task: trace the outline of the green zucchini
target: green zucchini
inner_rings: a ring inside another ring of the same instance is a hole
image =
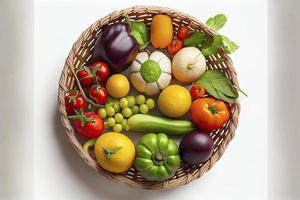
[[[133,131],[139,132],[154,133],[158,133],[175,134],[180,135],[188,133],[194,130],[196,130],[196,128],[192,122],[187,120],[179,120],[164,118],[165,117],[154,116],[147,114],[135,114],[128,119],[128,125],[130,130]]]

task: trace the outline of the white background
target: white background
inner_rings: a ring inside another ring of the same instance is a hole
[[[35,124],[35,199],[55,199],[59,200],[68,199],[76,200],[85,199],[91,200],[98,199],[121,199],[125,200],[140,199],[199,199],[216,200],[220,199],[227,200],[261,200],[266,199],[267,176],[266,167],[267,159],[266,154],[267,150],[266,145],[266,78],[267,73],[266,58],[266,2],[261,0],[235,1],[178,1],[134,1],[98,1],[63,0],[58,1],[36,1],[35,8]],[[189,13],[204,21],[209,17],[219,13],[225,13],[228,17],[228,23],[221,32],[236,41],[241,47],[232,57],[238,73],[241,87],[249,94],[248,98],[241,97],[242,110],[239,126],[234,139],[230,144],[224,156],[209,173],[205,174],[202,178],[182,187],[167,191],[148,191],[130,188],[107,180],[88,167],[79,157],[68,142],[63,129],[60,124],[57,112],[57,91],[59,78],[64,62],[72,45],[83,31],[96,20],[114,10],[140,4],[139,5],[147,4],[167,6]]]
[[[21,4],[9,2],[0,6],[0,13],[12,17],[7,19],[8,23],[1,23],[1,33],[8,32],[8,37],[1,37],[1,41],[4,46],[16,48],[1,48],[1,60],[8,61],[1,65],[1,73],[3,77],[0,86],[4,101],[1,105],[1,126],[0,145],[4,147],[5,151],[0,151],[0,199],[15,199],[60,200],[79,200],[83,199],[90,200],[98,199],[105,200],[163,199],[168,200],[186,199],[227,200],[267,200],[267,53],[267,6],[265,0],[210,0],[160,1],[156,0],[148,1],[140,1],[58,0],[47,1],[43,0],[36,0],[33,12],[28,1],[23,0]],[[232,57],[237,71],[241,87],[249,94],[248,98],[241,97],[242,110],[236,136],[229,146],[221,160],[207,173],[201,178],[185,186],[165,191],[149,191],[130,188],[107,180],[87,166],[79,157],[68,142],[58,117],[57,108],[57,93],[59,76],[66,58],[72,45],[83,31],[96,20],[115,10],[129,7],[135,5],[159,5],[174,8],[193,15],[203,21],[209,17],[219,13],[225,13],[228,18],[228,23],[220,32],[237,42],[242,47]],[[290,193],[280,193],[280,184],[277,184],[277,199],[286,199],[281,197],[288,197]],[[32,38],[34,38],[34,68],[32,61],[33,57],[30,53],[33,49]],[[33,16],[29,13],[34,13],[34,32],[32,24]],[[18,24],[15,29],[11,24]],[[14,47],[11,43],[20,45]],[[274,180],[280,183],[280,179]],[[32,121],[34,115],[34,126]]]

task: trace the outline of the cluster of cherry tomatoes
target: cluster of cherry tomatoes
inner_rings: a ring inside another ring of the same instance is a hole
[[[84,138],[94,138],[98,136],[103,132],[104,128],[104,124],[103,119],[98,116],[95,112],[86,112],[87,108],[87,103],[84,95],[78,90],[67,93],[65,99],[65,103],[66,111],[70,118],[76,120],[74,121],[76,131]],[[109,76],[110,72],[108,67],[106,63],[102,62],[97,62],[88,67],[83,67],[77,71],[76,76],[80,83],[76,85],[79,88],[83,87],[88,89],[86,93],[90,100],[96,104],[104,105],[108,98],[107,91],[103,85]]]
[[[178,29],[177,34],[177,39],[173,39],[169,45],[168,46],[168,51],[169,53],[174,55],[175,54],[181,49],[183,48],[183,40],[189,37],[190,35],[190,29],[186,26],[182,26]]]

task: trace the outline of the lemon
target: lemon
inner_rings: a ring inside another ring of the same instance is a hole
[[[175,118],[181,117],[188,112],[189,109],[191,105],[191,97],[189,91],[185,88],[179,85],[171,85],[167,87],[160,93],[158,100],[158,105],[159,109],[162,113],[168,117]]]
[[[121,98],[127,95],[130,89],[130,85],[128,80],[127,77],[121,74],[114,74],[107,80],[106,85],[107,93],[108,91],[109,95],[115,98]]]

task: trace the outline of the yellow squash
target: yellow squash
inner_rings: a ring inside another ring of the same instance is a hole
[[[150,39],[152,44],[155,48],[166,48],[173,38],[173,29],[172,20],[168,15],[158,14],[153,17],[151,25]]]
[[[115,173],[122,173],[128,170],[132,166],[135,156],[135,147],[132,141],[126,136],[120,133],[114,132],[109,132],[100,136],[97,140],[95,146],[95,155],[97,160],[101,167],[102,167],[108,171]]]

